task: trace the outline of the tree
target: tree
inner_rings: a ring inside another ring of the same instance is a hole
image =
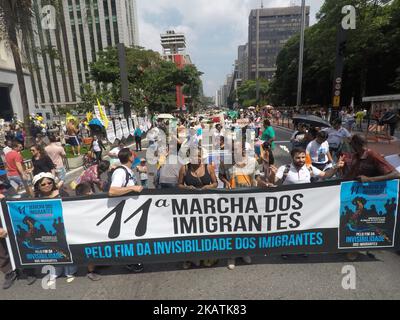
[[[0,24],[2,32],[2,36],[7,39],[11,49],[15,65],[15,69],[20,93],[24,122],[24,129],[26,133],[26,144],[29,145],[32,141],[30,126],[30,120],[28,100],[27,95],[21,58],[21,51],[18,39],[18,34],[21,33],[23,37],[27,36],[31,27],[32,5],[31,0],[0,0]]]
[[[243,107],[248,107],[257,105],[257,80],[248,80],[239,87],[237,91],[238,101]],[[267,105],[267,98],[269,91],[269,82],[264,79],[259,79],[259,88],[260,98],[259,105]],[[236,93],[235,90],[229,100],[236,100]]]
[[[199,101],[201,85],[200,77],[202,73],[197,70],[195,66],[187,66],[180,71],[173,62],[164,61],[158,53],[139,47],[133,48],[126,48],[127,64],[129,87],[129,91],[132,107],[139,113],[143,112],[146,107],[151,111],[170,111],[176,108],[175,101],[177,85],[183,85],[185,93],[191,96],[192,103]],[[91,74],[92,80],[98,84],[107,85],[112,84],[112,94],[114,104],[120,104],[120,79],[118,57],[118,53],[116,48],[109,48],[98,53],[98,60],[91,64]]]
[[[342,89],[342,105],[349,105],[353,96],[357,105],[365,95],[379,95],[395,93],[398,87],[399,75],[396,70],[400,68],[400,63],[398,58],[400,54],[400,0],[395,0],[391,2],[375,0],[326,0],[317,16],[320,21],[305,31],[304,71],[303,78],[303,98],[305,104],[318,104],[328,106],[332,101],[332,96],[336,54],[336,37],[339,26],[343,18],[342,9],[346,4],[355,6],[357,14],[357,26],[355,30],[348,30],[348,37],[344,65]],[[278,55],[276,76],[271,85],[270,97],[273,104],[282,105],[295,105],[296,101],[299,41],[298,35],[291,38]]]

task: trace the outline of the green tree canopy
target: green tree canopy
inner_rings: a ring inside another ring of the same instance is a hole
[[[198,71],[196,67],[191,65],[185,66],[182,70],[178,69],[174,63],[163,60],[159,54],[153,51],[138,47],[126,48],[127,64],[129,87],[129,92],[132,105],[136,111],[142,112],[146,106],[150,111],[169,111],[175,109],[176,85],[183,85],[185,94],[189,94],[194,101],[200,99],[201,77],[202,73]],[[112,84],[111,96],[114,104],[120,104],[120,72],[118,58],[118,52],[116,48],[110,48],[98,53],[98,60],[91,64],[91,76],[93,81],[102,86]]]
[[[343,75],[342,105],[349,105],[353,96],[358,105],[364,96],[389,94],[397,92],[400,88],[400,62],[398,58],[400,54],[400,0],[389,1],[369,0],[326,0],[317,16],[320,21],[305,31],[305,39],[303,89],[303,104],[313,104],[330,105],[332,98],[332,89],[335,66],[336,52],[336,39],[339,26],[344,16],[341,11],[345,5],[352,5],[356,8],[357,18],[356,30],[348,30],[348,38],[345,56],[345,63]],[[299,45],[300,39],[298,34],[289,40],[278,56],[276,77],[271,85],[270,97],[273,103],[279,105],[296,105]]]

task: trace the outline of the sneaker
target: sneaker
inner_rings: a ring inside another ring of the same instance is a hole
[[[92,272],[91,272],[87,274],[87,277],[91,280],[93,281],[97,281],[101,280],[101,276],[99,274]]]
[[[234,270],[235,268],[235,259],[228,259],[228,269],[230,270]]]
[[[139,273],[143,271],[144,269],[143,264],[141,263],[138,264],[126,265],[126,269],[127,268],[129,272]]]
[[[252,262],[252,261],[251,257],[247,256],[242,258],[245,263],[247,264],[251,264]]]
[[[75,276],[71,275],[67,275],[67,280],[66,278],[67,283],[70,283],[74,281],[75,280]]]
[[[32,285],[36,282],[37,278],[34,276],[27,276],[26,281],[27,281],[27,285],[30,285],[28,286]]]
[[[3,286],[3,290],[7,290],[8,289],[13,285],[15,280],[17,279],[17,275],[16,271],[11,271],[7,273],[6,272],[4,279]]]
[[[357,253],[359,252],[350,252],[346,254],[346,258],[350,261],[354,261],[357,260],[359,254]]]

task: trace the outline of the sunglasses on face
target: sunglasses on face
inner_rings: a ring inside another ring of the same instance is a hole
[[[49,182],[47,183],[41,183],[40,186],[43,187],[51,185],[53,185],[53,182]]]

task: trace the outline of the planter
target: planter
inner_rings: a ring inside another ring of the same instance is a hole
[[[75,169],[81,167],[83,164],[83,156],[77,156],[79,157],[72,158],[68,158],[68,162],[70,170],[71,169]]]

